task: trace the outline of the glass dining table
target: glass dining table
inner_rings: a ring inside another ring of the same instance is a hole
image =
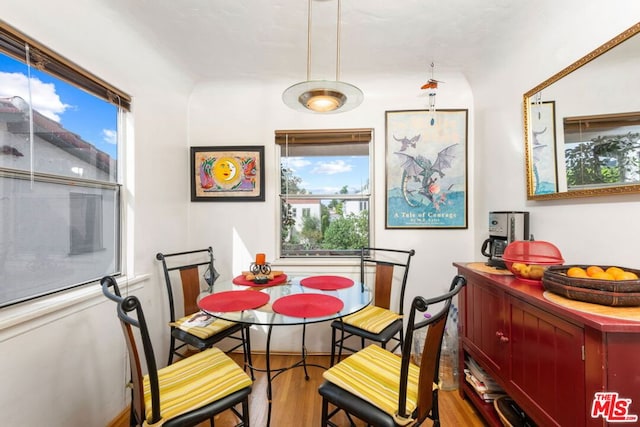
[[[256,371],[267,373],[267,393],[268,405],[267,426],[270,426],[272,399],[272,381],[280,374],[287,370],[297,367],[304,367],[305,379],[309,379],[307,366],[326,367],[306,363],[307,350],[305,345],[306,333],[306,325],[334,320],[355,313],[370,304],[372,300],[372,291],[364,285],[342,276],[311,276],[289,277],[283,274],[274,278],[265,284],[258,284],[239,276],[230,281],[215,282],[213,293],[201,296],[198,304],[201,310],[217,318],[252,325],[262,325],[267,327],[265,369],[252,367]],[[270,359],[272,330],[274,326],[302,325],[301,359],[297,363],[284,367],[272,368]]]

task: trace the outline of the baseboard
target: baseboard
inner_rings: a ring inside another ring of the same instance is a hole
[[[124,410],[113,419],[107,426],[108,427],[127,427],[130,425],[129,420],[130,410],[130,406],[127,406]]]

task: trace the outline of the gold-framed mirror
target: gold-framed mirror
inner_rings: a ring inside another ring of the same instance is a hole
[[[620,34],[527,92],[523,96],[527,194],[528,200],[541,200],[571,198],[618,194],[640,193],[640,77],[640,21]]]

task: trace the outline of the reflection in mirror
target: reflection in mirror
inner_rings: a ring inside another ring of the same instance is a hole
[[[527,197],[534,200],[592,196],[623,193],[640,193],[640,157],[639,153],[640,117],[640,100],[636,94],[640,92],[640,65],[640,22],[524,94],[524,120],[527,185]]]
[[[633,184],[640,184],[640,113],[627,113],[596,116],[566,117],[563,119],[564,139],[564,157],[565,173],[568,191],[589,188]]]

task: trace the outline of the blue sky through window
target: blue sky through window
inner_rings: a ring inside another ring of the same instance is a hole
[[[282,159],[283,165],[290,168],[294,176],[302,179],[300,186],[312,194],[321,195],[329,195],[339,193],[343,186],[347,185],[349,194],[356,194],[368,186],[369,172],[369,160],[367,156],[307,156],[303,157],[291,157]]]
[[[53,76],[31,67],[31,94],[33,102],[33,108],[43,115],[57,122],[67,130],[79,135],[83,140],[93,145],[98,149],[105,152],[115,159],[117,158],[116,132],[117,128],[117,107]],[[29,98],[28,85],[28,70],[26,64],[0,53],[0,98],[19,96],[28,102]]]

